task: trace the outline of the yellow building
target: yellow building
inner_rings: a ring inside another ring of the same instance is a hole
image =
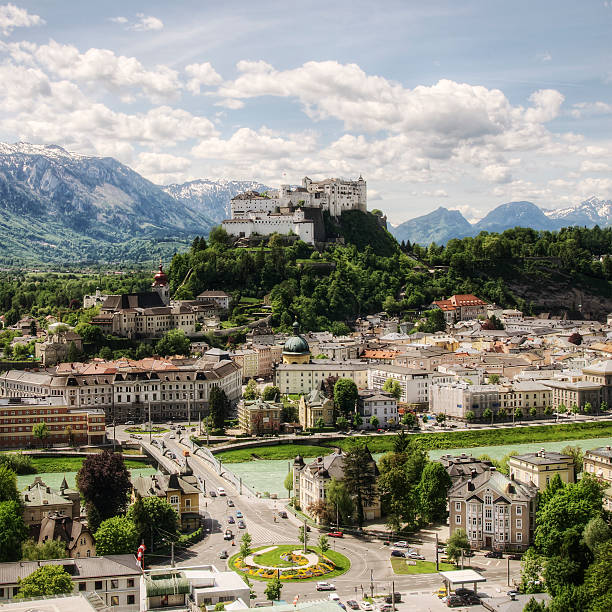
[[[303,337],[299,335],[299,324],[296,320],[293,324],[294,335],[288,338],[284,346],[282,354],[282,361],[286,364],[297,364],[310,363],[311,355],[308,343]]]
[[[539,452],[513,456],[509,459],[508,463],[510,475],[514,479],[524,483],[531,483],[536,486],[539,490],[544,490],[551,480],[558,474],[563,483],[575,483],[575,476],[573,459],[571,456],[542,449]]]
[[[307,396],[301,395],[299,402],[299,419],[300,425],[304,428],[311,428],[316,427],[317,420],[322,419],[326,427],[333,425],[334,407],[334,402],[318,389],[313,389]]]
[[[281,415],[283,404],[274,402],[267,402],[259,399],[252,401],[243,401],[239,404],[238,413],[239,427],[246,433],[251,434],[278,433],[280,429]]]
[[[180,528],[184,531],[191,531],[196,529],[200,526],[199,503],[200,490],[197,486],[197,478],[194,476],[186,458],[185,465],[181,474],[174,473],[169,475],[158,473],[151,476],[138,476],[133,479],[133,502],[137,493],[143,498],[154,496],[165,498],[178,514]]]

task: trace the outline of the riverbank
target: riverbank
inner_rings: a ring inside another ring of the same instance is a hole
[[[416,441],[423,450],[466,449],[488,446],[512,446],[512,450],[518,444],[553,442],[572,442],[576,440],[586,440],[596,438],[612,437],[612,420],[583,423],[565,423],[557,425],[547,425],[497,428],[410,434],[411,438]],[[330,453],[331,448],[337,447],[348,450],[360,440],[366,441],[372,453],[384,453],[393,449],[393,436],[373,434],[369,436],[349,437],[316,445],[288,444],[279,444],[275,441],[276,446],[263,446],[245,449],[223,451],[216,454],[216,458],[225,463],[240,463],[260,460],[289,460],[299,454],[303,457],[313,457]]]

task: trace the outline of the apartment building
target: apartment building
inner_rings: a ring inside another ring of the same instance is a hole
[[[607,359],[598,363],[591,364],[582,369],[585,381],[601,385],[602,387],[602,401],[606,402],[608,406],[612,406],[612,360]]]
[[[434,301],[432,305],[443,311],[447,325],[462,320],[469,320],[487,316],[487,308],[488,304],[483,300],[472,294],[456,294],[445,300]]]
[[[320,388],[322,382],[329,377],[347,378],[353,380],[358,388],[366,388],[368,384],[368,364],[360,361],[337,362],[330,360],[314,360],[309,363],[285,363],[277,365],[274,372],[275,382],[283,394],[307,394],[314,389]]]
[[[266,402],[260,399],[252,401],[242,401],[238,407],[238,416],[239,426],[245,433],[252,434],[278,433],[280,429],[281,415],[283,404],[274,402]]]
[[[583,473],[593,475],[603,482],[607,487],[604,492],[604,508],[609,511],[612,511],[612,446],[609,445],[605,446],[586,450],[583,459]]]
[[[466,531],[472,549],[490,548],[494,550],[527,550],[533,537],[537,492],[536,485],[526,484],[503,475],[493,467],[467,480],[458,480],[451,488],[448,495],[449,505],[449,522],[451,536],[459,527]]]
[[[220,309],[224,310],[228,310],[231,301],[231,297],[223,291],[219,290],[210,290],[200,293],[195,299],[200,302],[211,302],[216,304]]]
[[[20,492],[22,503],[24,521],[27,527],[40,526],[44,518],[50,514],[57,514],[75,519],[80,518],[80,495],[78,491],[69,489],[65,477],[59,490],[54,489],[43,482],[40,476],[35,476],[34,481]]]
[[[304,428],[312,428],[317,426],[317,422],[322,419],[325,426],[332,426],[334,422],[334,402],[330,399],[319,389],[313,389],[309,394],[300,396],[298,411],[300,425]]]
[[[410,368],[423,369],[431,371],[435,369],[441,364],[456,363],[460,361],[455,353],[443,348],[427,346],[420,347],[420,346],[411,345],[406,351],[395,357],[394,365]]]
[[[560,405],[564,405],[568,409],[575,405],[582,409],[589,402],[593,411],[599,411],[604,395],[604,387],[600,384],[594,382],[586,381],[569,382],[561,381],[543,381],[544,384],[552,389],[552,407],[556,410]]]
[[[538,416],[542,416],[546,408],[552,406],[552,391],[550,387],[544,384],[533,381],[517,381],[508,386],[502,385],[499,389],[499,398],[500,408],[505,408],[508,415],[520,408],[524,416],[528,416],[535,407]]]
[[[5,398],[50,396],[47,400],[66,404],[69,409],[100,409],[106,416],[107,421],[144,420],[150,418],[155,421],[188,418],[189,414],[205,416],[208,412],[208,401],[212,387],[220,387],[232,402],[241,397],[242,387],[241,369],[238,365],[226,359],[214,362],[207,359],[160,359],[148,358],[139,361],[126,359],[107,362],[100,360],[95,360],[89,363],[63,363],[52,369],[34,372],[11,370],[0,374],[0,396]]]
[[[0,448],[24,448],[40,445],[40,440],[32,434],[34,425],[45,422],[50,433],[44,442],[48,445],[73,445],[102,444],[105,439],[105,420],[104,411],[96,408],[72,408],[63,397],[50,396],[46,397],[0,397]]]
[[[522,482],[532,484],[541,491],[546,488],[555,475],[559,475],[563,483],[575,483],[575,475],[573,459],[571,456],[556,452],[541,449],[540,451],[533,453],[511,456],[508,462],[509,471],[511,477]]]
[[[19,591],[19,580],[27,577],[40,567],[47,565],[61,565],[70,575],[73,582],[75,595],[94,592],[101,598],[104,605],[117,612],[135,612],[140,610],[140,581],[142,570],[134,555],[130,554],[96,557],[82,557],[74,559],[24,561],[0,564],[0,604],[10,602]]]
[[[369,389],[364,390],[359,390],[357,402],[357,410],[363,420],[363,427],[367,429],[373,427],[370,423],[371,417],[376,417],[380,428],[389,428],[397,425],[399,421],[397,400],[392,394],[380,391]]]
[[[243,381],[247,381],[252,378],[255,378],[259,376],[259,353],[251,349],[236,350],[232,355],[232,360],[242,368],[242,377]]]
[[[468,454],[463,453],[457,456],[449,454],[442,455],[438,461],[440,462],[447,471],[453,484],[459,481],[473,479],[478,475],[492,467],[492,461],[478,459]]]
[[[385,383],[389,379],[397,381],[402,389],[401,402],[417,405],[423,409],[428,409],[430,401],[430,389],[433,384],[451,383],[454,379],[454,375],[396,365],[370,364],[368,371],[368,388],[381,392]]]

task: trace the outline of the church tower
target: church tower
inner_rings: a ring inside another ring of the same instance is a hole
[[[163,270],[162,264],[160,259],[159,269],[157,273],[154,278],[152,285],[152,289],[159,294],[161,299],[166,306],[170,305],[169,283],[168,278],[166,274]]]

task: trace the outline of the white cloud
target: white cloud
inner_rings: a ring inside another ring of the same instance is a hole
[[[130,21],[126,16],[119,16],[108,19],[112,22],[119,24],[125,27],[126,30],[137,31],[159,31],[163,29],[164,25],[162,20],[156,17],[146,15],[142,13],[136,13],[136,21]]]
[[[512,179],[512,175],[510,170],[507,166],[501,165],[489,165],[484,168],[482,173],[485,179],[490,182],[495,183],[509,183]]]
[[[596,162],[589,160],[583,160],[580,166],[580,172],[586,173],[591,172],[610,172],[611,168],[609,164],[604,162]]]
[[[191,160],[185,157],[177,156],[165,153],[143,152],[138,155],[134,167],[135,170],[144,176],[157,183],[165,183],[173,180],[174,177],[181,176],[191,167]]]
[[[114,93],[127,96],[126,90],[139,90],[154,101],[177,97],[182,86],[177,72],[163,65],[156,66],[154,70],[147,69],[135,57],[118,56],[112,51],[107,49],[91,48],[82,53],[73,45],[65,45],[52,40],[46,45],[38,46],[32,43],[18,43],[5,46],[16,62],[38,65],[50,74],[66,79],[91,85],[102,84]]]
[[[432,191],[427,190],[422,192],[422,195],[427,197],[440,198],[446,198],[448,197],[448,193],[443,189],[438,189],[434,190],[430,190]]]
[[[191,77],[186,86],[187,90],[196,95],[200,93],[200,89],[202,85],[207,86],[219,85],[222,81],[222,77],[218,74],[209,62],[198,64],[190,64],[185,67],[185,73],[190,77]]]
[[[612,104],[604,102],[598,101],[591,103],[585,102],[577,103],[572,106],[571,115],[576,118],[606,115],[612,114]]]
[[[0,5],[0,30],[5,36],[10,34],[15,28],[37,26],[45,24],[45,22],[39,15],[31,14],[26,10],[9,3],[5,5]]]

